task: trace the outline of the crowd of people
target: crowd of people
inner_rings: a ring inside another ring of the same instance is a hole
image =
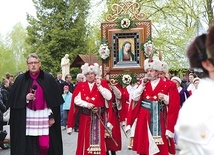
[[[91,64],[87,63],[81,66],[81,73],[77,74],[74,82],[70,74],[66,74],[63,80],[61,73],[58,73],[55,79],[51,74],[44,72],[41,68],[41,62],[39,56],[34,53],[29,54],[26,59],[28,69],[25,73],[21,73],[14,79],[13,75],[8,73],[2,80],[0,91],[0,147],[3,149],[11,148],[11,155],[18,155],[22,154],[31,155],[63,155],[63,143],[61,131],[66,129],[68,134],[72,134],[73,131],[78,133],[76,155],[87,155],[91,154],[110,155],[114,155],[122,149],[122,133],[130,139],[127,149],[132,150],[141,155],[161,155],[176,154],[176,147],[180,149],[179,155],[210,155],[214,153],[213,144],[214,144],[213,133],[214,128],[212,124],[213,116],[211,100],[214,84],[214,25],[209,30],[208,34],[203,34],[195,38],[188,49],[187,54],[191,67],[203,69],[203,77],[199,77],[193,73],[189,73],[188,78],[188,82],[178,76],[169,77],[169,71],[167,63],[159,59],[152,55],[144,61],[144,69],[145,73],[143,77],[139,77],[135,83],[131,83],[126,87],[114,79],[110,79],[107,73],[103,79],[102,68],[96,63]],[[5,139],[3,129],[6,124],[10,124],[10,139]],[[3,119],[4,113],[9,109],[10,117],[8,123]]]
[[[6,72],[6,76],[2,78],[2,80],[0,88],[0,130],[1,132],[4,131],[4,126],[8,124],[9,124],[9,116],[10,110],[8,102],[10,91],[14,81],[13,80],[14,76]],[[6,134],[1,134],[0,139],[0,147],[3,149],[8,149],[10,146],[10,140],[6,137],[9,137],[6,135],[10,133],[4,133]]]

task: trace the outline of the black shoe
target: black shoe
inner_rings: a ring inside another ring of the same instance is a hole
[[[4,145],[6,144],[1,143],[0,146],[3,150],[5,149],[9,149],[11,147]]]
[[[132,150],[132,146],[128,146],[128,150]]]
[[[63,126],[62,131],[65,131],[66,129],[66,127],[64,127]]]

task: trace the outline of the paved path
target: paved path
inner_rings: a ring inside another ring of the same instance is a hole
[[[63,147],[64,155],[75,155],[76,146],[77,136],[78,133],[76,132],[74,132],[70,135],[67,134],[66,131],[62,131],[63,143]],[[117,155],[136,155],[136,153],[132,151],[127,149],[128,144],[128,140],[123,134],[122,138],[123,142],[122,146],[122,150],[117,152]],[[10,155],[10,149],[6,150],[2,150],[0,147],[0,155]]]
[[[62,131],[63,143],[63,149],[64,155],[75,155],[76,146],[77,138],[78,133],[76,132],[74,132],[70,135],[67,134],[66,131]],[[128,139],[124,137],[123,138],[123,147],[122,151],[120,151],[116,154],[119,155],[125,155],[123,154],[130,155],[134,155],[136,154],[132,151],[127,149],[128,141]],[[2,150],[0,147],[0,155],[10,155],[10,151],[9,149],[7,150]]]

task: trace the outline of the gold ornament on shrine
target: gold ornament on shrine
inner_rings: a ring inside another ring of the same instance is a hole
[[[151,20],[147,19],[146,15],[141,8],[141,3],[135,2],[130,0],[122,1],[113,4],[108,8],[108,12],[105,17],[105,22],[101,23],[101,39],[107,41],[110,52],[110,54],[107,61],[102,62],[102,69],[103,77],[108,75],[110,80],[113,79],[118,83],[118,77],[124,74],[124,70],[125,71],[130,74],[136,74],[136,77],[143,77],[144,73],[144,64],[145,56],[141,48],[141,44],[146,41],[149,36],[151,36]],[[124,50],[123,46],[125,42],[129,42],[131,46],[131,52],[135,57],[129,61],[125,61],[121,59],[121,54],[122,56]],[[110,81],[110,85],[114,85],[114,82]]]
[[[112,12],[111,14],[107,14],[106,17],[106,21],[109,22],[114,22],[122,15],[128,14],[129,15],[131,19],[138,20],[144,20],[146,16],[145,15],[145,14],[141,12],[141,7],[139,3],[130,1],[125,1],[127,2],[120,2],[116,4],[113,4],[111,7]]]

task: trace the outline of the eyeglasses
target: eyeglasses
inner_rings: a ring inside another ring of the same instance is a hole
[[[35,64],[39,64],[39,61],[35,62],[27,62],[27,64],[31,65]]]

